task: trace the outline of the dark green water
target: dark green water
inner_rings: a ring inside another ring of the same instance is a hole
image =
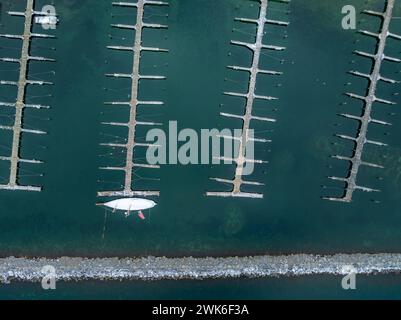
[[[35,98],[31,101],[51,104],[52,110],[31,114],[52,120],[26,119],[30,126],[49,131],[49,136],[23,140],[22,154],[47,161],[36,169],[30,165],[26,170],[43,173],[45,177],[24,177],[23,182],[44,185],[44,191],[39,194],[0,192],[0,255],[43,256],[76,255],[84,256],[193,255],[271,254],[301,252],[320,253],[349,252],[401,252],[401,201],[401,116],[396,107],[377,105],[375,115],[394,124],[391,128],[371,127],[370,136],[390,144],[390,148],[367,150],[366,157],[386,164],[386,170],[362,169],[360,181],[383,192],[376,195],[356,193],[354,203],[347,205],[320,200],[321,195],[335,195],[342,190],[321,189],[322,184],[330,185],[327,175],[346,176],[346,165],[328,157],[335,152],[351,153],[350,146],[333,138],[334,133],[356,134],[356,124],[335,115],[341,112],[360,112],[360,104],[343,96],[344,92],[364,93],[367,82],[347,74],[349,70],[369,71],[370,61],[351,54],[356,49],[373,52],[375,44],[373,40],[341,28],[341,8],[351,2],[360,11],[365,8],[383,9],[383,1],[293,0],[287,17],[286,6],[274,5],[270,17],[291,21],[290,27],[267,29],[266,43],[287,46],[285,53],[263,55],[261,64],[266,68],[285,72],[280,78],[258,78],[258,93],[280,97],[279,102],[256,105],[255,110],[259,116],[276,116],[279,122],[255,127],[259,136],[273,139],[272,145],[257,147],[256,156],[271,162],[258,168],[251,178],[266,183],[264,200],[224,199],[205,198],[205,192],[225,188],[209,181],[209,177],[230,177],[233,172],[230,166],[193,166],[165,165],[158,172],[137,171],[140,177],[160,178],[160,181],[138,180],[138,189],[161,190],[157,205],[145,223],[117,216],[109,216],[105,239],[101,239],[104,211],[96,206],[96,192],[117,186],[98,181],[123,181],[118,177],[101,172],[97,167],[112,163],[101,156],[108,151],[99,146],[99,142],[110,142],[109,134],[119,134],[101,126],[101,121],[126,120],[127,112],[104,107],[102,102],[127,99],[129,82],[107,79],[104,74],[110,72],[129,72],[131,56],[107,50],[106,45],[132,43],[132,34],[111,30],[110,23],[134,23],[135,16],[112,8],[110,0],[59,0],[55,2],[61,22],[55,32],[58,40],[42,41],[43,47],[56,46],[56,52],[37,47],[35,53],[56,57],[57,64],[41,64],[31,68],[35,72],[55,71],[56,75],[43,75],[56,82],[54,87],[28,92],[32,97],[52,93],[54,97]],[[218,111],[240,110],[239,100],[223,97],[222,91],[246,91],[247,83],[243,75],[226,70],[226,66],[239,63],[249,66],[250,58],[245,49],[232,47],[229,40],[251,40],[254,29],[233,21],[235,17],[257,17],[257,5],[245,0],[170,0],[170,8],[154,9],[148,21],[167,23],[169,30],[144,33],[144,44],[170,49],[170,53],[144,56],[141,67],[144,73],[166,75],[169,79],[140,87],[142,99],[164,100],[165,106],[141,113],[143,120],[162,122],[166,129],[168,121],[177,120],[179,128],[237,128],[238,122],[221,118]],[[7,17],[4,12],[9,1],[3,1],[1,32],[17,32],[21,27],[21,19]],[[381,85],[377,96],[400,102],[399,85]],[[375,30],[378,24],[376,19],[358,14],[359,27]],[[400,80],[399,66],[385,62],[383,75]],[[390,41],[386,52],[399,57],[401,43]],[[326,287],[327,278],[311,278],[304,283]],[[401,34],[401,19],[393,19],[392,30]],[[273,297],[274,289],[267,289],[254,297]],[[1,88],[1,100],[14,96],[10,90]],[[185,289],[191,283],[177,284],[177,298]],[[14,42],[1,40],[0,46],[16,46]],[[250,293],[260,282],[248,281]],[[17,75],[2,69],[1,78]],[[297,280],[286,279],[284,286],[292,287]],[[138,284],[139,287],[164,286],[160,284]],[[232,283],[221,282],[219,292]],[[398,4],[394,16],[401,16],[401,8]],[[4,55],[10,55],[16,49],[4,49]],[[40,0],[36,4],[39,9],[48,2]],[[367,280],[366,288],[374,290],[375,286]],[[1,143],[6,145],[7,137],[3,135]],[[6,176],[3,165],[0,175]],[[169,282],[166,288],[176,286]]]
[[[70,283],[58,283],[55,291],[44,291],[39,284],[16,284],[0,287],[0,299],[128,299],[142,300],[151,299],[171,300],[204,299],[231,299],[235,300],[240,299],[401,299],[401,282],[399,276],[358,276],[357,281],[357,290],[344,291],[340,285],[341,279],[337,277],[328,277],[317,276],[313,277],[244,280],[189,281],[133,282],[116,282],[106,283],[92,282]]]

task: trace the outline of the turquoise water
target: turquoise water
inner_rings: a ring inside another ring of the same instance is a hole
[[[258,78],[258,93],[280,97],[279,102],[256,105],[255,110],[259,116],[276,116],[279,122],[256,127],[259,136],[273,139],[272,145],[257,147],[256,156],[270,162],[258,168],[251,178],[267,183],[260,191],[266,195],[263,200],[205,198],[205,191],[225,190],[223,186],[209,182],[209,177],[230,177],[233,173],[231,166],[191,166],[167,165],[155,172],[139,171],[138,176],[159,180],[139,179],[137,189],[161,190],[158,205],[144,223],[117,215],[108,217],[104,241],[102,235],[105,212],[94,204],[98,202],[96,192],[117,186],[100,181],[122,182],[119,176],[102,173],[97,167],[121,161],[121,156],[108,160],[101,156],[108,152],[98,144],[113,140],[110,134],[123,135],[107,130],[100,122],[126,119],[126,111],[104,107],[102,102],[127,99],[129,82],[107,79],[104,74],[110,72],[128,72],[131,56],[107,50],[105,45],[132,43],[132,34],[111,30],[110,23],[133,23],[135,18],[125,10],[115,10],[107,0],[59,0],[55,2],[61,22],[55,31],[58,40],[45,41],[35,40],[35,53],[56,57],[57,63],[32,66],[32,73],[56,71],[41,77],[54,81],[56,86],[28,91],[31,101],[51,104],[53,109],[30,113],[41,118],[26,118],[27,125],[48,131],[47,137],[24,137],[22,154],[43,160],[47,163],[38,167],[27,166],[22,181],[45,186],[41,194],[0,192],[0,255],[49,256],[71,255],[76,256],[196,255],[271,254],[300,252],[321,253],[348,252],[401,252],[401,227],[399,205],[401,198],[401,146],[398,138],[401,132],[401,117],[396,107],[376,106],[375,115],[394,124],[391,128],[371,127],[370,135],[391,145],[386,149],[367,150],[366,157],[385,162],[385,171],[363,170],[360,178],[366,185],[383,190],[379,195],[356,193],[354,203],[347,205],[322,201],[320,196],[336,194],[342,190],[321,189],[322,184],[330,185],[327,175],[347,175],[346,165],[328,157],[335,152],[351,153],[350,146],[333,138],[334,133],[356,134],[356,124],[335,115],[341,112],[360,112],[360,104],[343,96],[345,92],[364,93],[366,81],[347,74],[349,70],[368,71],[371,62],[351,54],[354,49],[373,51],[375,43],[370,39],[341,28],[341,8],[351,1],[294,0],[289,7],[291,13],[286,15],[287,6],[274,5],[271,17],[291,21],[290,27],[267,29],[266,43],[288,46],[284,53],[263,55],[261,63],[266,68],[285,72],[280,78]],[[237,128],[240,123],[219,117],[219,111],[238,111],[241,106],[236,99],[224,97],[221,92],[246,90],[246,78],[229,70],[225,66],[238,63],[249,66],[250,58],[245,49],[232,47],[229,40],[251,40],[254,29],[234,21],[235,17],[257,17],[257,6],[246,0],[170,0],[170,7],[154,9],[148,21],[169,24],[169,30],[144,33],[145,44],[169,49],[170,53],[145,56],[141,66],[144,73],[166,75],[169,79],[140,86],[143,99],[162,100],[166,106],[140,112],[141,119],[164,123],[166,129],[169,121],[178,121],[179,128]],[[11,1],[3,1],[1,32],[19,32],[21,19],[7,17],[4,12]],[[400,102],[399,86],[381,85],[378,96]],[[383,1],[352,0],[358,12],[367,7],[383,10]],[[378,24],[376,19],[358,14],[358,27],[375,30]],[[385,63],[384,75],[400,80],[399,65]],[[389,54],[399,56],[401,44],[391,40],[387,49]],[[15,42],[0,40],[4,55],[19,51],[3,47],[16,46]],[[305,283],[325,286],[326,278],[312,278]],[[392,30],[401,34],[401,19],[393,19]],[[14,96],[9,88],[1,88],[0,97],[4,99]],[[1,78],[16,76],[14,72],[1,70]],[[259,282],[247,281],[250,293]],[[259,297],[268,297],[274,293],[262,290]],[[160,284],[138,284],[139,287],[164,286]],[[9,138],[3,134],[0,144],[6,145]],[[36,4],[39,9],[49,2],[40,0]],[[6,168],[1,165],[0,176],[6,176]],[[283,280],[290,287],[298,280]],[[394,16],[401,16],[401,9],[398,5]],[[230,286],[232,282],[222,282],[221,287]],[[55,51],[42,48],[56,46]],[[24,176],[39,173],[45,176]],[[183,293],[177,288],[177,296]]]

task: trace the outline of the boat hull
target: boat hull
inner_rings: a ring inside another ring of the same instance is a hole
[[[146,199],[134,198],[122,198],[124,199],[119,199],[108,202],[103,205],[114,210],[133,211],[138,211],[143,210],[150,209],[156,206],[156,204],[154,201]]]

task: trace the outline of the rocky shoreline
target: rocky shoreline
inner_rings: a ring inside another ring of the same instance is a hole
[[[230,278],[246,277],[250,278],[265,277],[296,276],[320,274],[340,275],[350,273],[350,265],[356,274],[376,274],[397,273],[401,272],[401,254],[339,254],[327,256],[323,256],[304,254],[299,254],[284,256],[265,256],[214,258],[195,258],[191,257],[181,258],[150,257],[144,258],[101,258],[91,259],[79,257],[63,257],[55,259],[39,258],[18,258],[12,257],[0,258],[0,283],[9,283],[13,281],[38,282],[46,275],[42,270],[45,265],[54,267],[57,281],[106,280],[122,280],[205,279]]]

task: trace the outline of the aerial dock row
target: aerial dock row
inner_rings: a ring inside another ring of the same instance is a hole
[[[21,55],[19,59],[3,57],[0,61],[12,63],[17,63],[20,65],[19,74],[19,81],[14,81],[0,80],[0,85],[6,85],[17,86],[18,90],[17,98],[15,102],[0,102],[0,107],[6,107],[15,108],[15,120],[13,126],[0,126],[1,130],[13,131],[13,137],[11,151],[11,155],[6,157],[2,156],[0,160],[10,162],[10,171],[8,184],[4,185],[0,185],[0,189],[7,190],[34,191],[41,191],[42,187],[32,186],[23,186],[18,184],[19,168],[19,164],[23,163],[38,164],[43,162],[38,160],[30,160],[19,158],[22,134],[36,134],[41,135],[47,133],[39,130],[32,130],[24,128],[23,123],[24,108],[33,108],[38,109],[45,108],[49,108],[48,106],[26,103],[26,87],[29,85],[51,85],[52,82],[28,80],[28,69],[29,61],[54,61],[56,60],[43,57],[30,56],[30,47],[32,38],[55,38],[51,35],[31,32],[34,16],[46,15],[45,13],[34,10],[34,0],[27,0],[27,3],[25,12],[7,12],[11,15],[16,16],[21,16],[25,18],[24,27],[24,31],[22,35],[4,34],[0,34],[0,37],[12,39],[22,40],[22,46]]]
[[[113,6],[128,7],[135,7],[137,12],[136,21],[136,25],[117,24],[113,24],[112,27],[117,28],[135,30],[135,42],[133,46],[108,46],[109,49],[120,51],[133,51],[133,65],[132,72],[128,74],[119,73],[107,74],[108,77],[123,78],[128,78],[132,80],[131,89],[131,97],[130,101],[122,101],[107,102],[106,105],[117,106],[124,106],[130,109],[129,121],[125,123],[111,122],[103,122],[105,125],[126,127],[128,131],[128,137],[127,142],[123,144],[109,143],[103,143],[102,145],[108,147],[126,149],[126,155],[125,166],[119,167],[101,167],[102,170],[121,171],[125,174],[124,190],[114,191],[106,191],[98,192],[98,197],[106,197],[159,196],[159,191],[143,191],[135,190],[133,178],[134,168],[151,168],[158,169],[159,165],[154,165],[138,163],[134,161],[135,153],[135,148],[148,147],[152,145],[145,143],[137,143],[135,134],[137,126],[155,126],[160,124],[152,122],[138,121],[137,116],[137,109],[139,106],[158,105],[163,105],[162,101],[139,101],[139,81],[148,79],[153,80],[165,79],[165,76],[149,75],[144,75],[140,74],[140,65],[141,53],[146,51],[161,52],[168,52],[168,50],[154,47],[146,47],[142,46],[142,36],[144,28],[167,28],[166,25],[148,23],[144,22],[145,7],[150,5],[155,6],[167,6],[168,2],[145,0],[139,0],[135,3],[127,2],[113,2]]]
[[[345,192],[342,197],[327,197],[323,198],[331,201],[352,202],[354,191],[359,190],[367,192],[378,192],[379,190],[358,185],[357,180],[360,166],[365,166],[377,168],[384,168],[379,164],[367,162],[362,160],[365,145],[369,144],[381,147],[386,146],[384,142],[368,140],[368,132],[369,124],[372,123],[383,125],[391,125],[390,123],[372,118],[373,104],[378,103],[390,105],[394,105],[395,102],[379,98],[376,95],[377,88],[379,81],[382,81],[394,84],[398,81],[384,77],[380,74],[383,60],[400,63],[400,59],[385,55],[385,49],[388,36],[401,41],[401,36],[394,34],[389,31],[394,8],[395,0],[388,0],[385,12],[379,12],[367,10],[363,13],[379,17],[383,20],[380,33],[376,33],[364,30],[359,30],[362,34],[373,37],[378,38],[378,45],[377,52],[373,54],[360,51],[353,52],[360,56],[375,60],[372,74],[367,74],[356,71],[350,71],[353,75],[365,78],[369,80],[369,87],[367,96],[363,96],[353,93],[346,93],[349,97],[364,101],[364,108],[362,116],[347,114],[341,114],[343,117],[360,122],[359,132],[356,138],[338,133],[337,137],[356,143],[352,158],[339,155],[332,156],[337,159],[350,162],[351,165],[348,177],[346,178],[331,176],[329,178],[336,181],[346,182]]]
[[[275,97],[256,95],[256,83],[258,74],[281,75],[282,73],[277,71],[261,70],[259,67],[262,50],[274,50],[281,51],[286,49],[283,47],[263,44],[263,39],[265,32],[266,24],[273,24],[281,26],[286,26],[290,23],[281,21],[267,19],[267,15],[269,0],[260,0],[260,10],[258,19],[237,18],[236,20],[241,22],[257,24],[257,34],[255,43],[249,43],[237,41],[231,41],[232,45],[237,45],[245,47],[253,52],[252,67],[232,66],[227,67],[237,71],[244,71],[250,74],[249,84],[247,93],[226,92],[224,94],[230,96],[245,98],[246,100],[245,114],[241,115],[221,112],[220,115],[225,117],[239,119],[243,120],[242,132],[242,136],[233,138],[239,141],[239,148],[238,157],[231,159],[223,158],[219,160],[232,160],[236,165],[235,178],[232,180],[216,178],[211,179],[215,181],[232,185],[233,189],[229,192],[207,192],[206,196],[225,197],[263,198],[263,193],[244,192],[240,189],[244,185],[252,185],[261,186],[265,184],[258,182],[245,180],[243,174],[246,163],[252,162],[256,164],[266,163],[266,161],[247,158],[247,147],[250,142],[267,143],[271,141],[264,139],[257,139],[250,134],[250,126],[251,120],[270,122],[275,122],[275,119],[255,116],[253,114],[253,108],[255,99],[268,100],[279,100]],[[284,0],[280,2],[290,2]]]

